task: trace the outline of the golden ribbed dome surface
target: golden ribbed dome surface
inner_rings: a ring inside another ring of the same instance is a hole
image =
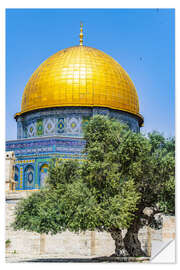
[[[56,53],[43,62],[35,71],[32,75],[25,88],[22,99],[21,114],[30,111],[42,108],[69,106],[96,106],[105,107],[125,111],[139,116],[139,104],[136,90],[130,78],[123,68],[111,57],[99,50],[91,47],[83,46],[74,46],[60,51]]]

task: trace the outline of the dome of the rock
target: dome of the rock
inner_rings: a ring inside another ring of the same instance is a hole
[[[22,98],[21,111],[15,114],[15,118],[17,122],[17,140],[7,142],[6,147],[7,151],[14,151],[17,161],[15,167],[15,172],[16,190],[40,189],[44,184],[48,171],[48,167],[51,162],[52,158],[69,159],[77,159],[83,162],[85,158],[84,149],[86,142],[84,138],[84,128],[90,119],[96,115],[102,115],[126,124],[134,132],[139,132],[144,120],[139,111],[139,102],[137,93],[134,84],[124,69],[111,57],[105,53],[97,49],[83,45],[83,34],[81,25],[80,34],[80,45],[61,50],[48,58],[36,69],[30,78],[25,87]]]

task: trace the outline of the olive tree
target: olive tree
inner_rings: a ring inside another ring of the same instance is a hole
[[[13,226],[16,229],[23,229],[29,231],[34,231],[40,233],[50,233],[55,234],[67,230],[74,232],[90,230],[105,231],[110,233],[115,242],[115,256],[140,256],[145,255],[141,248],[141,244],[138,238],[139,229],[145,224],[152,226],[157,225],[155,214],[160,212],[169,213],[174,211],[174,139],[166,139],[161,135],[157,133],[153,133],[146,136],[139,133],[134,133],[126,126],[112,119],[102,116],[94,116],[84,129],[84,137],[86,141],[84,152],[86,155],[85,161],[81,162],[74,160],[65,161],[53,160],[49,168],[48,178],[45,187],[41,190],[34,193],[26,199],[21,201],[16,210],[16,216]],[[128,230],[123,240],[122,233],[123,228]],[[145,211],[146,207],[151,210],[151,214],[147,215]]]

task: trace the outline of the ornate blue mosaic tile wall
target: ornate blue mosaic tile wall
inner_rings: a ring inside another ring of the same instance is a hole
[[[55,135],[73,137],[83,137],[83,131],[82,127],[84,122],[94,115],[96,114],[107,115],[112,118],[118,119],[120,121],[126,122],[130,127],[130,128],[138,133],[139,129],[138,121],[136,117],[127,113],[115,110],[104,108],[97,108],[99,107],[91,108],[73,108],[61,108],[41,110],[42,111],[28,113],[22,117],[19,117],[17,123],[17,130],[18,128],[17,137],[19,139],[26,138],[39,137],[50,136]]]
[[[43,138],[38,138],[26,139],[10,141],[6,142],[6,151],[14,151],[16,158],[15,174],[16,186],[16,190],[39,189],[44,183],[45,177],[47,174],[47,168],[50,161],[53,157],[57,158],[66,159],[75,159],[82,160],[86,157],[81,153],[85,145],[85,140],[77,138],[70,138],[48,137]]]
[[[83,138],[83,126],[87,124],[90,117],[96,114],[106,115],[128,124],[131,129],[136,132],[139,132],[139,128],[138,119],[133,115],[120,111],[96,107],[92,108],[76,107],[68,107],[64,108],[54,108],[27,113],[23,116],[18,117],[17,122],[17,140],[6,142],[6,151],[14,151],[16,158],[15,174],[16,190],[37,189],[44,185],[45,178],[47,174],[47,168],[50,161],[54,156],[62,159],[75,159],[82,160],[86,157],[81,153],[85,145],[85,141]]]

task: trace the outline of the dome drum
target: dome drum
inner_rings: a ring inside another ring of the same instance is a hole
[[[139,123],[137,117],[128,113],[122,111],[105,108],[99,107],[66,107],[62,108],[53,108],[38,110],[31,112],[26,113],[20,116],[17,116],[17,121],[18,131],[17,133],[18,139],[46,136],[74,137],[83,138],[83,127],[92,116],[96,114],[106,115],[111,118],[116,119],[127,124],[134,132],[139,132]]]

